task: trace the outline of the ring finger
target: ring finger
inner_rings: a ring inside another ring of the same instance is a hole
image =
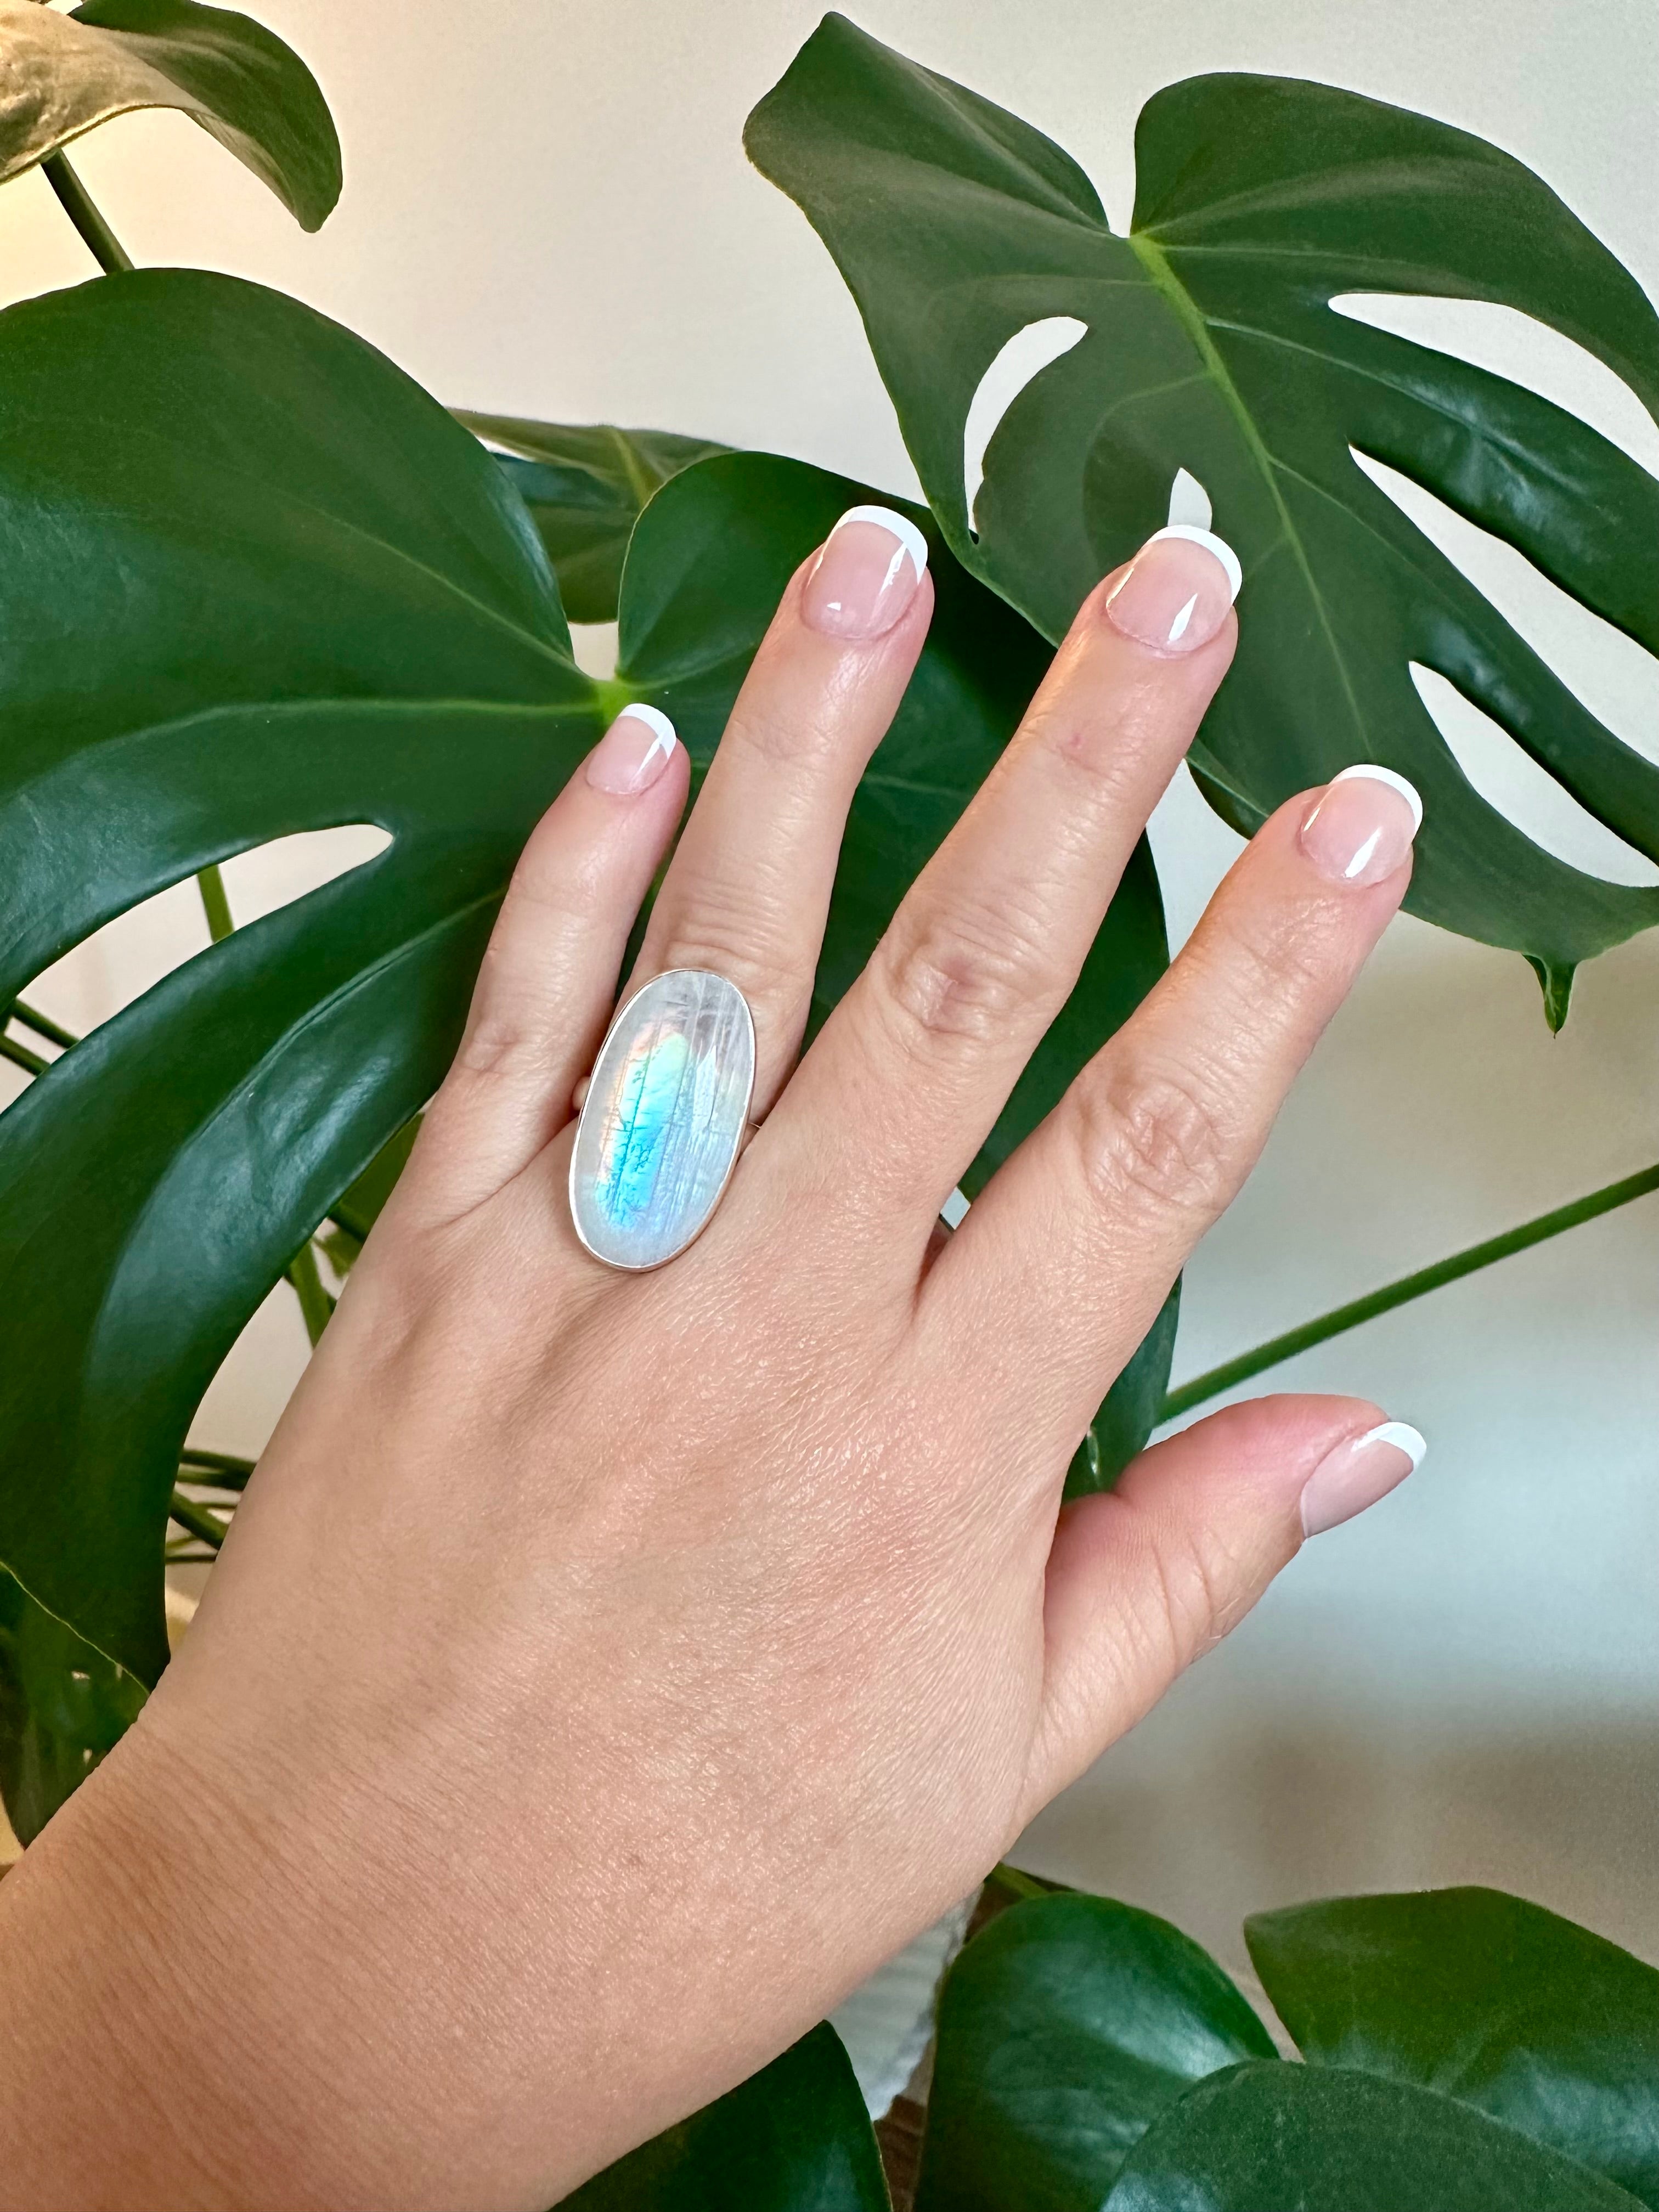
[[[762,1119],[788,1076],[803,1035],[845,819],[861,773],[895,714],[926,636],[933,601],[925,538],[912,521],[885,508],[856,507],[842,518],[822,549],[793,579],[748,673],[653,908],[630,988],[670,968],[708,968],[723,974],[745,994],[755,1019],[757,1049],[753,1117]]]

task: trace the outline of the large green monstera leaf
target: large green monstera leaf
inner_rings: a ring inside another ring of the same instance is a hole
[[[591,685],[575,671],[544,558],[521,507],[471,438],[372,349],[310,312],[249,285],[182,271],[116,276],[9,310],[0,320],[0,617],[5,730],[0,747],[0,1003],[102,921],[216,859],[297,829],[376,821],[394,837],[380,858],[217,945],[66,1054],[0,1118],[0,1400],[5,1408],[0,1556],[38,1600],[144,1680],[163,1664],[160,1549],[176,1452],[194,1406],[236,1331],[337,1194],[432,1090],[441,1071],[503,881],[530,824],[600,726]]]
[[[64,14],[33,0],[0,0],[0,182],[19,173],[114,115],[142,108],[168,107],[185,112],[268,185],[307,231],[318,229],[339,198],[342,155],[334,126],[320,90],[303,62],[274,34],[243,15],[186,0],[95,0]]]
[[[1427,809],[1408,905],[1427,919],[1532,957],[1559,1023],[1574,963],[1659,921],[1659,891],[1604,884],[1543,853],[1474,790],[1441,738],[1413,679],[1413,665],[1447,679],[1548,769],[1587,811],[1650,858],[1659,856],[1659,770],[1614,738],[1358,464],[1356,453],[1403,474],[1519,550],[1581,603],[1650,650],[1659,649],[1659,483],[1577,419],[1508,381],[1338,313],[1329,302],[1350,293],[1447,295],[1491,301],[1550,322],[1620,374],[1651,411],[1659,407],[1659,319],[1635,281],[1533,173],[1485,143],[1431,119],[1310,82],[1235,75],[1193,79],[1157,94],[1137,125],[1138,191],[1130,234],[1112,232],[1091,182],[1063,151],[1016,118],[830,15],[748,123],[750,157],[802,205],[851,285],[929,500],[957,556],[1056,638],[1091,585],[1164,520],[1176,471],[1196,477],[1244,566],[1240,650],[1192,757],[1211,799],[1247,830],[1289,795],[1358,760],[1386,763],[1416,782]],[[1065,318],[1072,343],[1018,394],[989,440],[976,498],[964,475],[964,436],[981,383],[1011,340]]]
[[[431,1092],[448,1060],[492,915],[526,834],[622,699],[647,696],[671,712],[702,764],[789,574],[865,487],[767,456],[720,456],[673,477],[643,514],[626,564],[619,678],[599,686],[576,670],[545,553],[523,505],[477,440],[373,349],[296,303],[234,280],[173,270],[111,277],[7,311],[0,336],[0,1005],[103,921],[209,864],[285,833],[356,822],[380,823],[393,841],[376,859],[213,946],[63,1055],[0,1118],[0,1557],[37,1601],[143,1680],[164,1663],[161,1549],[178,1450],[204,1389],[248,1316],[306,1238]],[[939,611],[921,669],[857,800],[819,981],[827,1005],[857,972],[903,890],[994,758],[1047,661],[1043,641],[953,562],[934,535]],[[1165,955],[1155,883],[1142,852],[1089,965],[976,1171],[980,1178],[1160,972]]]

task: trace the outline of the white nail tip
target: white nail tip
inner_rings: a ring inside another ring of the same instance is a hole
[[[878,505],[860,505],[846,511],[836,522],[830,536],[849,523],[864,521],[889,532],[911,556],[919,581],[927,568],[927,544],[922,532],[908,518]]]
[[[1397,792],[1410,805],[1413,816],[1413,836],[1421,829],[1424,815],[1423,803],[1415,787],[1405,776],[1386,767],[1372,763],[1358,763],[1340,771],[1332,782],[1367,778],[1382,782]]]
[[[642,702],[629,702],[617,717],[617,720],[633,719],[642,723],[653,732],[655,742],[645,758],[647,763],[659,751],[665,757],[672,754],[678,741],[677,733],[671,719],[659,709]]]
[[[1356,1440],[1356,1449],[1378,1443],[1392,1446],[1404,1452],[1410,1461],[1413,1474],[1420,1467],[1428,1449],[1426,1440],[1416,1428],[1406,1423],[1390,1420],[1381,1424]]]
[[[1181,539],[1204,546],[1222,566],[1229,579],[1231,599],[1236,600],[1243,584],[1242,568],[1237,555],[1226,541],[1206,528],[1184,523],[1172,523],[1155,532],[1149,544],[1166,539]]]
[[[1212,523],[1212,505],[1202,483],[1182,466],[1177,470],[1172,483],[1166,520],[1170,526],[1194,527],[1207,532]]]

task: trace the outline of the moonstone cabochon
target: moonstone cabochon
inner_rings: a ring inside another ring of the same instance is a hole
[[[749,1006],[737,986],[713,970],[673,969],[648,981],[619,1011],[601,1049],[579,1121],[568,1178],[572,1215],[580,1240],[596,1257],[618,1267],[637,1270],[656,1267],[684,1250],[706,1225],[725,1188],[744,1139],[757,1065],[753,1023]]]

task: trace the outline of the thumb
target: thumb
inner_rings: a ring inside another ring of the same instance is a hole
[[[1062,1510],[1048,1565],[1045,1600],[1047,1653],[1043,1711],[1029,1779],[1028,1816],[1082,1771],[1106,1747],[1138,1722],[1185,1668],[1231,1630],[1310,1535],[1339,1524],[1387,1494],[1420,1463],[1426,1447],[1419,1433],[1362,1400],[1279,1395],[1228,1407],[1141,1454],[1112,1491],[1079,1499]]]

